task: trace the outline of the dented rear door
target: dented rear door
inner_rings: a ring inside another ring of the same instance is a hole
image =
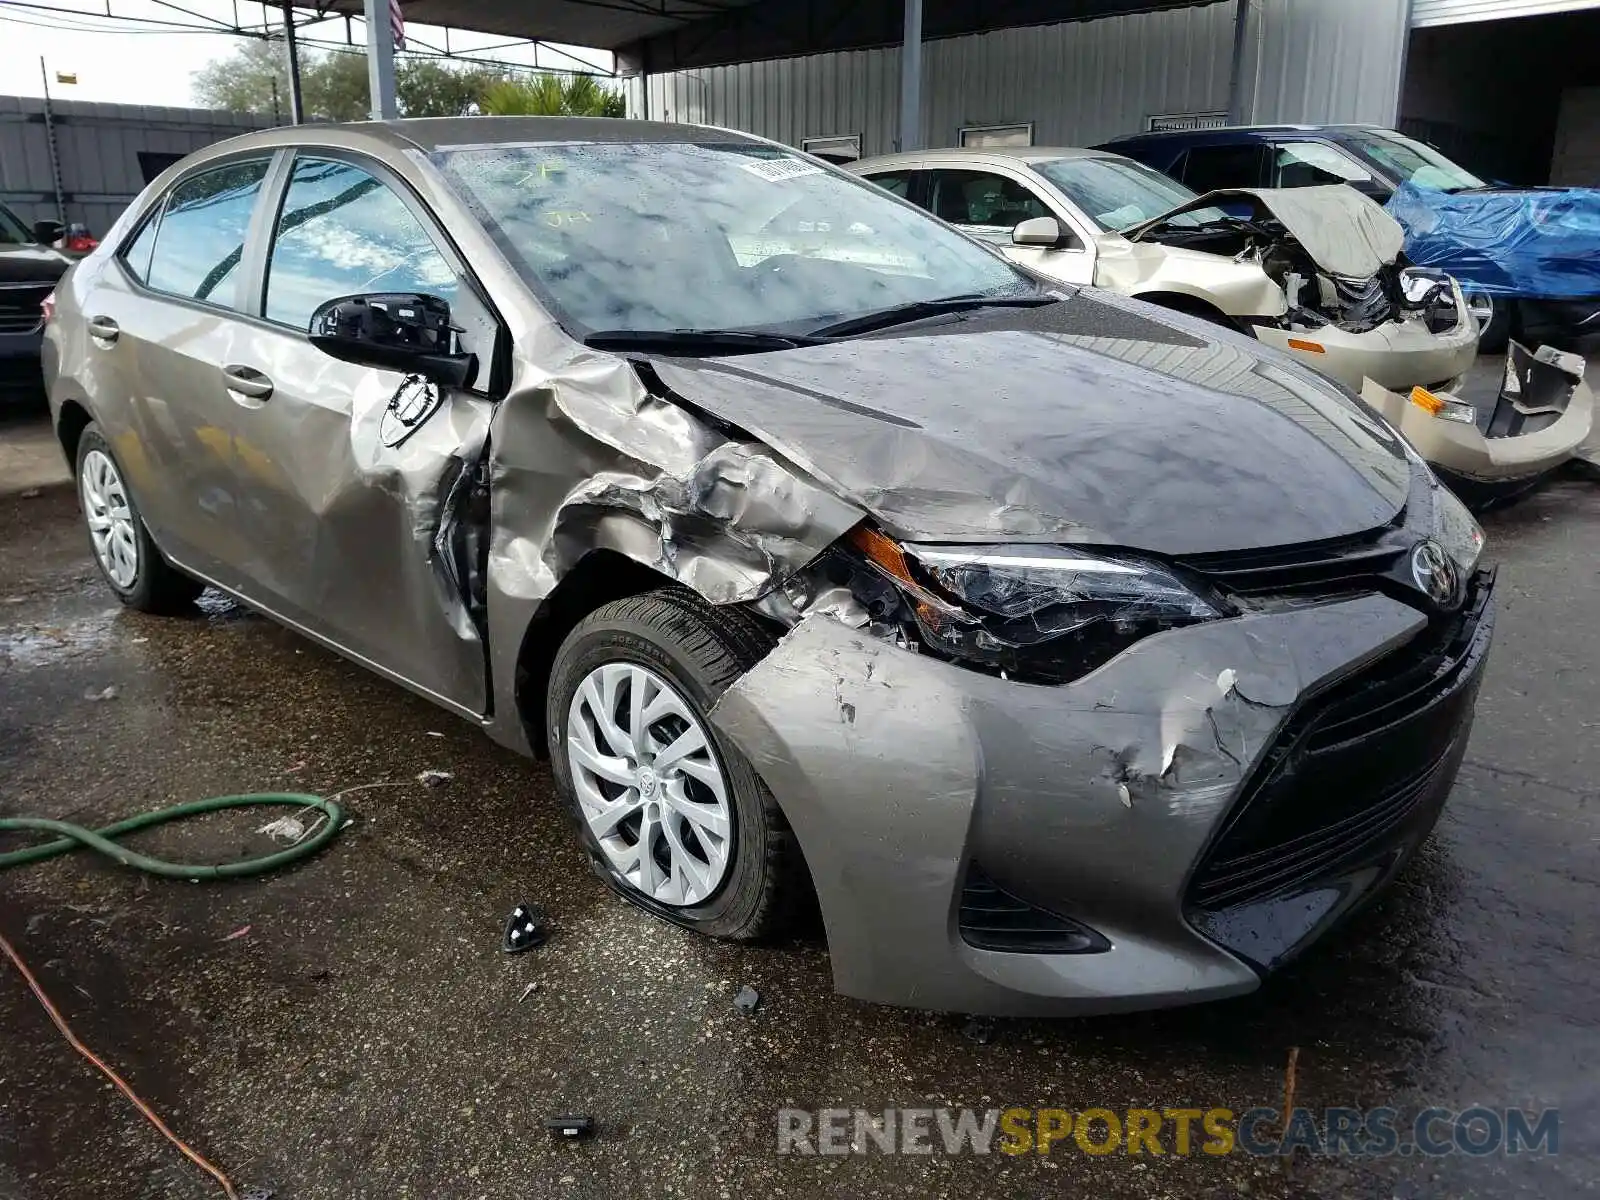
[[[369,292],[424,292],[448,300],[469,327],[464,341],[490,363],[495,324],[419,202],[379,165],[318,150],[284,165],[281,197],[267,217],[270,240],[259,271],[255,319],[248,322],[230,367],[252,390],[231,407],[237,433],[257,454],[236,482],[245,527],[236,552],[256,601],[361,660],[458,709],[480,715],[488,707],[480,606],[472,600],[471,536],[462,536],[474,505],[492,408],[489,398],[471,390],[442,390],[415,377],[338,361],[311,347],[305,332],[313,309],[330,299]]]

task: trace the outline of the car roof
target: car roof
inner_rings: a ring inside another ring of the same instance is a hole
[[[1288,134],[1337,134],[1343,132],[1393,132],[1385,127],[1367,124],[1336,124],[1320,125],[1298,124],[1224,126],[1201,129],[1152,131],[1118,136],[1105,143],[1107,147],[1124,144],[1157,143],[1184,141],[1250,141],[1259,136],[1280,136]]]
[[[483,146],[562,142],[649,143],[759,143],[763,140],[741,132],[710,126],[597,117],[471,116],[335,123],[316,122],[257,131],[208,146],[206,157],[247,148],[309,145],[428,151],[457,146]]]
[[[905,163],[987,160],[1027,163],[1076,158],[1100,158],[1117,157],[1116,153],[1106,150],[1065,147],[1017,146],[1013,147],[959,148],[934,149],[880,156],[846,164],[849,168],[890,166]]]

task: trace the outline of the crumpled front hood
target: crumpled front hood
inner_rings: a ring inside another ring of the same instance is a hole
[[[1260,206],[1277,219],[1319,268],[1332,274],[1359,279],[1371,277],[1383,266],[1394,263],[1403,248],[1405,234],[1399,222],[1374,201],[1345,184],[1284,189],[1244,188],[1213,190],[1128,230],[1122,235],[1134,241],[1178,215],[1209,207],[1218,207],[1241,201]]]
[[[992,310],[870,337],[774,353],[725,358],[652,360],[660,381],[685,405],[737,425],[903,537],[932,541],[1096,542],[1176,555],[1277,546],[1355,534],[1390,522],[1404,505],[1411,474],[1401,446],[1389,431],[1323,379],[1266,352],[1244,337],[1107,294],[1082,291],[1057,304],[1033,310]]]

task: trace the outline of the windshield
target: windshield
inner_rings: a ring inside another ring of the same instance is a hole
[[[1448,159],[1431,147],[1394,132],[1352,131],[1342,134],[1348,141],[1378,167],[1398,180],[1426,190],[1449,191],[1485,187],[1485,182]]]
[[[1196,192],[1142,164],[1118,157],[1078,157],[1030,163],[1030,167],[1057,187],[1101,229],[1120,231],[1145,222],[1195,198]],[[1196,226],[1228,219],[1221,209],[1209,207],[1175,218],[1172,224]]]
[[[12,211],[0,204],[0,244],[9,245],[20,245],[34,243],[34,237],[31,231]]]
[[[440,149],[433,157],[536,292],[554,305],[561,320],[595,331],[799,328],[903,304],[969,294],[997,297],[1035,294],[1038,286],[1000,258],[871,185],[834,172],[782,148],[755,144],[567,144]]]

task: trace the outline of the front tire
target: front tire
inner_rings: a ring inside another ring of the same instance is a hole
[[[162,556],[150,536],[110,446],[94,422],[84,427],[77,446],[76,471],[79,498],[94,557],[105,581],[121,602],[139,611],[158,614],[178,614],[190,609],[204,586],[178,571]]]
[[[770,650],[773,638],[740,609],[713,608],[685,589],[669,588],[603,605],[573,629],[556,656],[549,685],[547,734],[553,773],[597,872],[620,895],[660,917],[717,938],[741,941],[763,939],[787,927],[805,899],[808,883],[796,840],[770,792],[738,750],[718,734],[706,715],[726,689]]]

